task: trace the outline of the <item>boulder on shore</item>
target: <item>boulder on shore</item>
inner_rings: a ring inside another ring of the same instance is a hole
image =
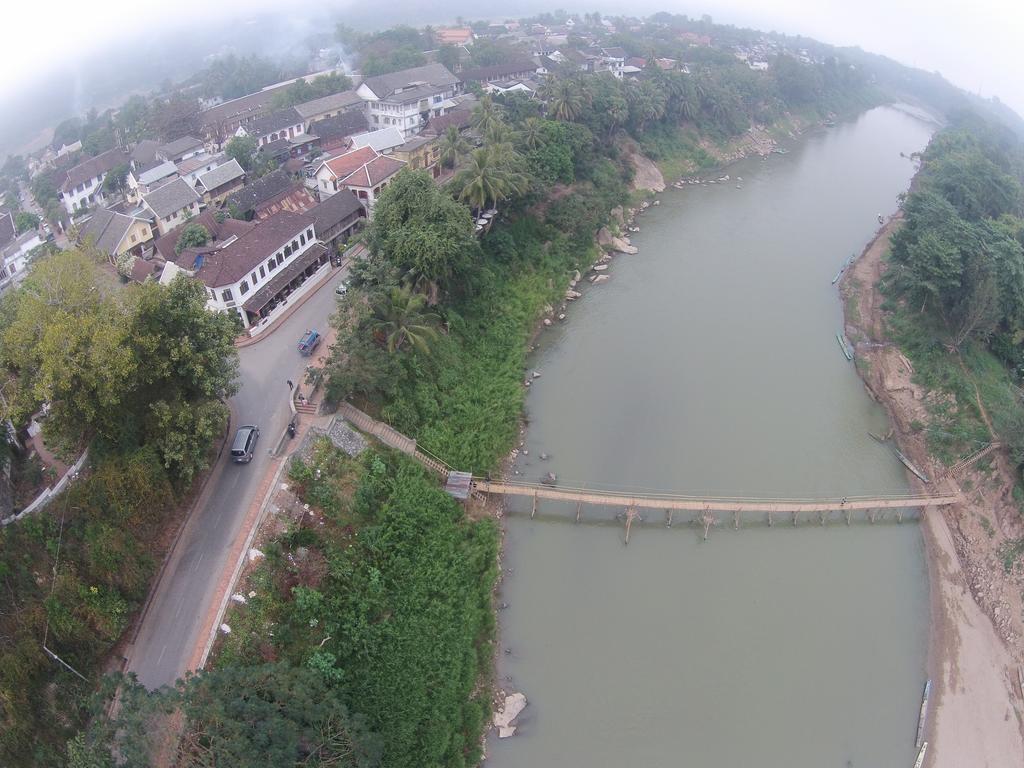
[[[614,238],[611,244],[612,249],[618,252],[628,254],[634,254],[638,253],[638,249],[630,244],[622,238]]]
[[[597,236],[597,242],[602,247],[607,247],[613,242],[614,237],[607,227],[602,226],[598,231]]]

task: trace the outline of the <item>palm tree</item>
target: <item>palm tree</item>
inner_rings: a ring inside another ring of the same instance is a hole
[[[393,353],[401,349],[406,341],[413,348],[425,354],[430,354],[430,343],[436,340],[438,336],[437,327],[440,322],[439,315],[423,310],[427,300],[424,295],[413,292],[411,288],[404,286],[391,288],[389,292],[379,295],[372,304],[371,329],[374,337],[386,346],[389,352]]]
[[[527,186],[527,178],[512,167],[511,159],[503,153],[501,147],[486,146],[474,151],[465,165],[456,175],[453,181],[455,189],[459,190],[458,197],[476,210],[485,209],[490,202],[496,207],[499,202],[515,194],[524,192]]]
[[[540,148],[543,144],[543,125],[538,117],[529,117],[524,122],[522,128],[517,135],[522,144],[528,151]]]
[[[576,121],[581,117],[584,106],[584,95],[578,83],[565,79],[558,79],[546,83],[542,90],[549,114],[556,120],[569,121]]]
[[[484,135],[490,131],[497,123],[501,122],[501,117],[499,107],[494,103],[493,98],[490,94],[486,94],[481,99],[474,111],[472,121],[472,127],[479,135]]]
[[[440,142],[440,160],[444,166],[451,168],[457,165],[461,157],[469,151],[469,145],[463,137],[456,126],[449,126],[446,130]]]

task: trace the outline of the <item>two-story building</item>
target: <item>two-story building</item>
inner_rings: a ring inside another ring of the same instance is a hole
[[[366,209],[356,195],[349,190],[343,190],[330,196],[306,213],[314,219],[316,231],[319,239],[329,246],[336,245],[338,250],[342,249],[352,235],[360,230],[365,223],[367,215]]]
[[[81,162],[68,170],[59,190],[59,196],[66,211],[71,214],[95,204],[102,204],[106,202],[102,186],[107,174],[113,170],[128,163],[128,155],[119,149],[115,148]]]
[[[458,75],[463,84],[479,83],[482,87],[494,82],[515,79],[527,79],[535,77],[538,73],[539,65],[531,59],[524,58],[507,63],[489,66],[465,69]]]
[[[28,262],[31,251],[44,243],[37,230],[31,229],[18,236],[12,237],[0,247],[0,293],[4,293],[10,288],[19,284],[28,273]],[[13,232],[13,219],[11,225]]]
[[[199,213],[200,196],[196,192],[184,179],[177,178],[142,196],[143,206],[155,216],[157,229],[162,236],[183,222]]]
[[[366,103],[367,119],[372,129],[394,126],[400,129],[405,137],[417,134],[431,117],[442,115],[455,105],[450,101],[460,90],[460,80],[439,62],[397,72],[368,78],[358,87],[357,93]]]
[[[234,135],[239,137],[248,136],[255,139],[258,147],[262,147],[273,142],[283,139],[291,140],[301,137],[305,134],[305,121],[294,107],[288,107],[252,121],[244,125],[239,126]]]
[[[314,195],[301,183],[296,181],[284,170],[278,169],[258,179],[249,182],[226,198],[224,207],[231,212],[231,216],[245,220],[262,220],[282,210],[297,212],[303,212],[316,205],[317,201]]]
[[[159,281],[166,283],[182,272],[201,280],[207,288],[209,310],[236,313],[246,329],[267,323],[287,305],[289,296],[320,270],[330,268],[327,248],[316,239],[314,218],[284,210],[260,222],[243,234],[220,245],[185,249],[164,267]]]
[[[438,136],[426,135],[420,135],[409,139],[391,150],[391,157],[406,163],[409,168],[413,170],[423,169],[428,171],[435,180],[440,176],[440,169],[438,162],[440,155],[440,142]]]
[[[337,153],[337,150],[349,148],[352,136],[368,131],[368,125],[365,113],[361,111],[349,111],[333,117],[323,119],[311,124],[309,129],[310,133],[320,137],[320,150],[327,154]]]
[[[405,163],[392,157],[381,155],[368,146],[358,149],[354,149],[335,157],[325,160],[316,171],[317,190],[321,201],[338,192],[347,189],[353,191],[372,216],[372,209],[381,192],[398,172],[405,167]]]
[[[178,170],[176,165],[169,161],[160,162],[142,170],[132,168],[126,178],[129,198],[136,202],[140,201],[141,197],[178,176]]]
[[[195,156],[177,163],[176,167],[179,176],[187,181],[193,188],[198,190],[198,181],[201,176],[227,163],[229,159],[225,152],[214,154],[204,154]]]

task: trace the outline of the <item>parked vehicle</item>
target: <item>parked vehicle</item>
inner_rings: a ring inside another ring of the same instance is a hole
[[[249,463],[253,459],[255,446],[259,436],[259,428],[254,425],[246,425],[238,428],[232,445],[231,452],[232,460],[236,463]]]
[[[309,356],[314,351],[321,341],[321,335],[315,330],[307,330],[300,340],[298,346],[300,353],[304,356]]]
[[[347,281],[342,280],[337,286],[335,290],[336,295],[340,296],[344,296],[347,292]]]

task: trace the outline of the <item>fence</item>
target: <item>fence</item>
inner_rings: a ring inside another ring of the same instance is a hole
[[[444,479],[448,479],[449,467],[442,461],[417,447],[416,440],[403,435],[388,425],[374,419],[348,403],[344,401],[339,408],[339,412],[345,419],[364,432],[375,437],[385,444],[410,456],[428,468],[439,474]]]
[[[77,461],[54,486],[44,489],[27,507],[17,514],[8,517],[0,521],[0,526],[4,526],[17,521],[43,508],[56,496],[60,494],[69,483],[77,477],[87,459],[88,451],[87,449]]]

